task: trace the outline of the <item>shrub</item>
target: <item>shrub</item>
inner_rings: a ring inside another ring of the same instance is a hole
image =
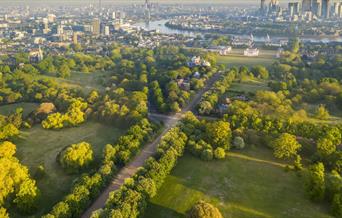
[[[88,166],[93,160],[93,152],[92,148],[90,144],[85,142],[81,142],[81,143],[71,145],[61,152],[59,160],[62,166],[63,167],[72,172],[78,171],[83,169]]]
[[[187,215],[187,218],[223,218],[222,214],[220,212],[217,208],[210,204],[203,201],[200,201],[194,205],[190,210]]]
[[[226,155],[225,152],[226,151],[222,148],[219,147],[215,149],[214,153],[214,157],[217,159],[224,159]]]
[[[201,159],[207,161],[209,161],[213,159],[213,154],[212,149],[204,149],[201,154]]]
[[[235,137],[233,141],[233,144],[235,148],[239,149],[243,149],[245,147],[245,143],[243,138],[238,136],[239,137]]]

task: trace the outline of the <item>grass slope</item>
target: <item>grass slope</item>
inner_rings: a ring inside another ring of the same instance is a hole
[[[161,188],[156,197],[152,199],[148,206],[144,218],[182,218],[195,202],[202,199],[212,203],[219,208],[225,218],[326,218],[330,217],[326,209],[322,206],[310,202],[306,196],[301,179],[292,172],[286,173],[283,168],[284,164],[274,159],[271,152],[265,149],[257,148],[251,149],[240,153],[231,153],[228,159],[224,161],[220,161],[204,162],[198,159],[188,155],[181,158],[177,166]]]
[[[41,197],[40,207],[42,210],[38,213],[40,214],[51,207],[57,201],[61,199],[69,191],[72,186],[72,182],[80,175],[69,175],[57,164],[56,159],[57,154],[66,146],[83,141],[89,142],[93,147],[94,153],[96,158],[99,158],[106,143],[112,144],[120,135],[124,133],[124,130],[105,125],[95,122],[87,122],[79,127],[60,130],[59,131],[45,130],[38,125],[35,126],[31,129],[22,131],[20,138],[15,140],[14,142],[17,146],[17,156],[24,165],[29,167],[32,176],[36,170],[37,166],[42,165],[45,167],[46,175],[42,179],[38,180],[38,187],[40,188],[42,196]]]
[[[14,103],[16,104],[11,104],[0,106],[0,114],[6,115],[6,116],[10,114],[15,112],[17,108],[22,108],[23,110],[23,115],[24,117],[31,113],[33,111],[37,108],[38,104],[34,103]]]

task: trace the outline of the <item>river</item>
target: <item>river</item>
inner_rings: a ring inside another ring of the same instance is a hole
[[[144,23],[145,22],[133,24],[133,26],[139,27],[148,30],[158,30],[161,32],[159,33],[168,34],[181,34],[187,36],[193,37],[199,35],[203,35],[203,32],[195,31],[188,31],[184,30],[172,29],[168,27],[165,24],[169,21],[167,20],[160,20],[156,21],[152,21],[148,24]],[[307,36],[303,37],[300,37],[301,40],[305,42],[312,42],[317,43],[321,42],[325,43],[336,42],[342,42],[342,37],[322,37],[316,36],[318,37],[312,36],[313,37]],[[253,36],[255,42],[265,42],[267,36],[263,37]],[[285,40],[290,39],[287,37],[272,37],[271,35],[272,40]],[[250,36],[248,35],[240,35],[228,34],[235,37],[244,38],[250,38]]]

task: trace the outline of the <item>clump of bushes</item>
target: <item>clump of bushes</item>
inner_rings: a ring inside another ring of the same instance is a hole
[[[212,205],[208,203],[203,201],[199,201],[191,208],[187,214],[187,218],[223,218],[222,214],[220,212],[217,208]]]
[[[93,154],[92,146],[88,143],[86,142],[82,142],[77,144],[73,144],[69,146],[60,153],[59,157],[59,161],[62,167],[66,169],[71,172],[78,172],[84,169],[90,165],[94,159]]]

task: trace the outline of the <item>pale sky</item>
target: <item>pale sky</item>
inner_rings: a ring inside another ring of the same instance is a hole
[[[172,3],[193,4],[199,3],[212,4],[232,4],[230,5],[244,4],[242,5],[249,4],[258,5],[260,1],[258,0],[203,0],[150,0],[151,2],[160,3]],[[70,4],[81,4],[96,3],[99,1],[97,0],[0,0],[0,5],[3,4],[9,4],[7,3],[16,4],[23,4],[25,5],[34,3],[35,4],[40,4],[38,3],[47,4],[59,4],[63,5]],[[102,0],[103,4],[109,4],[111,3],[116,4],[141,4],[145,1],[143,0]],[[289,1],[287,0],[282,0],[279,2],[283,3],[287,3]]]

